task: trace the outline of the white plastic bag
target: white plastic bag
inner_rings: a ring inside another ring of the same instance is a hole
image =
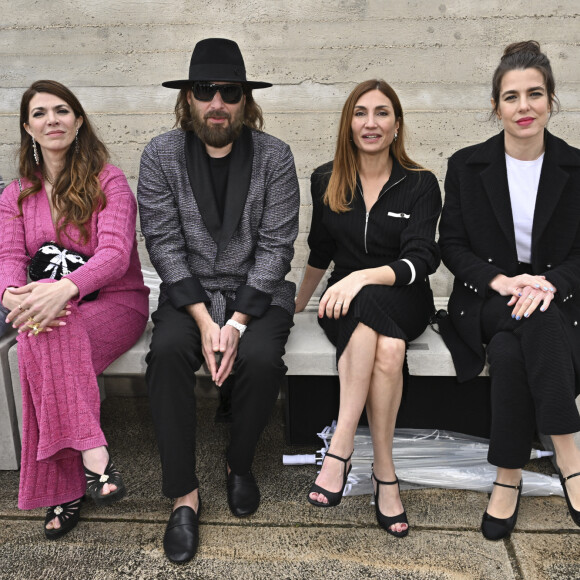
[[[447,431],[430,429],[396,429],[393,444],[393,458],[402,489],[434,487],[491,492],[497,469],[487,462],[488,440],[481,438]],[[356,432],[351,472],[345,489],[345,495],[371,494],[373,490],[370,478],[373,452],[369,428],[359,427]],[[532,496],[563,495],[563,491],[558,478],[524,470],[522,495]],[[335,429],[335,422],[318,434],[325,444],[317,456],[310,456],[306,462],[320,464],[329,445]],[[550,451],[532,450],[531,459],[552,455]]]

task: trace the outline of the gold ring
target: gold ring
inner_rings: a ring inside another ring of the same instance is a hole
[[[34,336],[38,335],[41,331],[42,333],[42,329],[38,327],[38,324],[36,324],[32,327],[31,328]]]
[[[28,322],[29,326],[33,326],[29,324],[32,323],[34,325],[38,325],[38,323],[33,317],[29,317],[27,321]]]

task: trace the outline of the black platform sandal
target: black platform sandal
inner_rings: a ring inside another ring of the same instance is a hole
[[[331,507],[338,506],[341,502],[348,476],[352,468],[352,463],[346,470],[346,466],[352,455],[345,459],[343,458],[328,452],[326,452],[323,462],[329,457],[339,460],[345,464],[345,469],[341,491],[335,492],[331,492],[321,487],[315,483],[312,486],[308,494],[308,502],[317,507]],[[311,493],[321,493],[328,499],[328,503],[319,502],[310,498]]]
[[[379,493],[380,485],[397,485],[400,493],[400,485],[397,477],[394,481],[388,482],[382,481],[377,479],[373,470],[371,477],[377,484],[376,492],[374,493],[376,517],[379,526],[395,537],[402,538],[408,535],[409,525],[405,509],[402,513],[395,516],[387,516],[381,513],[379,507]],[[402,523],[407,524],[407,529],[400,531],[392,530],[391,527],[398,523]]]
[[[98,506],[106,506],[122,499],[126,495],[126,491],[121,474],[114,466],[112,460],[109,458],[104,474],[97,474],[84,467],[84,472],[87,482],[87,492],[92,498]],[[105,484],[114,485],[118,488],[105,495],[101,493]]]
[[[497,518],[488,514],[487,510],[484,512],[481,525],[481,530],[484,537],[489,540],[496,541],[509,536],[515,527],[517,519],[522,489],[522,480],[519,485],[508,485],[493,481],[493,485],[516,490],[518,493],[516,507],[512,516],[505,518]]]
[[[53,506],[48,508],[44,522],[44,532],[46,538],[52,540],[63,536],[73,529],[78,523],[80,516],[80,504],[84,497],[72,501],[59,504],[61,505]],[[60,521],[60,528],[47,528],[46,525],[56,518]]]
[[[580,526],[580,511],[573,508],[568,493],[566,486],[566,482],[570,479],[575,477],[580,476],[580,472],[575,473],[568,476],[564,477],[560,471],[558,472],[560,480],[564,493],[567,505],[569,512],[574,522],[578,526]]]

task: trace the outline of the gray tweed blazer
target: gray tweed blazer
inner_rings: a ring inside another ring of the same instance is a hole
[[[142,231],[151,260],[161,279],[159,304],[169,299],[176,308],[205,301],[214,320],[223,325],[226,309],[260,317],[270,305],[280,306],[293,315],[294,309],[295,283],[285,280],[294,252],[294,242],[298,232],[299,190],[293,156],[288,145],[273,136],[245,128],[232,149],[223,224],[219,220],[207,168],[195,153],[201,142],[192,133],[177,129],[155,137],[146,147],[142,155],[137,193]]]

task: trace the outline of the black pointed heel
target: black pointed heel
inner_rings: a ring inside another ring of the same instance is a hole
[[[61,503],[60,505],[48,507],[44,523],[44,532],[46,538],[52,540],[63,536],[73,529],[77,524],[80,518],[80,504],[85,498],[82,497],[72,501]],[[60,524],[60,528],[54,528],[50,529],[46,528],[47,524],[55,518],[59,519]]]
[[[402,538],[408,535],[409,525],[405,509],[402,513],[395,516],[387,516],[381,513],[379,507],[379,495],[380,485],[397,485],[400,493],[400,485],[397,477],[394,481],[388,482],[382,481],[377,479],[373,470],[371,477],[377,484],[376,492],[374,493],[376,517],[379,526],[395,537]],[[391,529],[392,526],[398,523],[402,523],[407,524],[407,528],[402,531],[396,531]]]
[[[568,509],[569,512],[574,522],[578,526],[580,526],[580,511],[573,508],[568,493],[566,486],[566,482],[570,479],[575,477],[580,476],[580,472],[575,473],[568,476],[565,478],[559,470],[559,476],[560,480],[564,493]]]
[[[98,506],[106,506],[122,499],[126,494],[126,489],[120,472],[115,468],[111,459],[109,458],[104,474],[98,474],[89,470],[83,466],[85,475],[87,482],[87,492]],[[105,484],[115,485],[117,489],[105,495],[101,493]]]
[[[500,486],[506,488],[517,490],[518,493],[516,507],[511,517],[505,518],[497,518],[488,514],[487,510],[484,512],[481,525],[481,530],[484,537],[489,540],[496,541],[509,536],[514,529],[516,524],[520,502],[522,489],[522,480],[519,485],[508,485],[493,481],[493,485]]]
[[[346,466],[352,457],[352,453],[346,459],[328,452],[326,452],[323,462],[329,457],[336,459],[344,463],[345,469],[341,491],[335,492],[331,492],[314,483],[308,493],[308,501],[313,505],[319,507],[332,507],[337,506],[341,503],[348,476],[352,468],[352,463],[346,470]],[[328,499],[328,503],[324,503],[311,499],[309,495],[313,493],[321,493]]]

